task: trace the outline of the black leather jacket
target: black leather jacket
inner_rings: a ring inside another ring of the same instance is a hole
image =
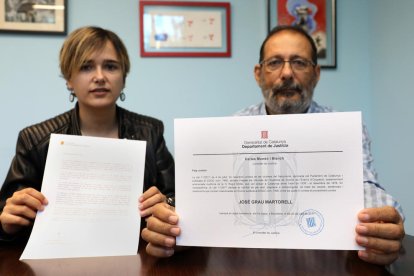
[[[51,133],[75,135],[81,135],[78,114],[78,108],[77,104],[75,108],[53,118],[26,128],[19,133],[16,149],[16,153],[13,159],[8,173],[0,192],[0,212],[4,208],[7,198],[11,197],[15,191],[28,187],[32,187],[40,191],[41,187]],[[147,141],[144,180],[144,191],[152,186],[157,186],[162,193],[168,196],[173,196],[175,191],[174,180],[174,162],[172,156],[166,147],[163,135],[164,128],[162,122],[157,119],[134,113],[117,106],[117,113],[119,129],[119,135],[120,139],[143,140]],[[0,240],[8,240],[8,238],[2,238],[2,232],[0,228]]]

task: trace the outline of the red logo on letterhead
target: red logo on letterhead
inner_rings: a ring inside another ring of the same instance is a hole
[[[261,139],[268,139],[268,131],[267,130],[265,131],[261,131]]]

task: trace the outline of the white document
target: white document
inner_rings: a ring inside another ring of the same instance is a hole
[[[143,190],[143,183],[146,145],[146,141],[141,141],[52,134],[51,136],[41,192],[45,195],[49,202],[44,211],[38,212],[30,238],[20,259],[40,259],[131,255],[137,254],[141,218],[138,209],[138,199]]]
[[[262,248],[323,249],[336,249],[349,250],[360,249],[355,240],[355,227],[357,223],[357,213],[364,208],[363,189],[362,143],[362,125],[360,112],[309,114],[186,119],[176,119],[174,123],[175,139],[176,193],[176,210],[180,217],[181,236],[177,240],[177,245],[196,246]]]

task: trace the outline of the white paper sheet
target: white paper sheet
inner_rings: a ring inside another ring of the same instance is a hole
[[[360,112],[347,112],[343,113],[331,113],[213,118],[183,119],[175,119],[176,209],[180,217],[181,235],[177,240],[177,245],[226,247],[321,249],[336,249],[351,250],[360,248],[355,242],[355,228],[357,221],[357,212],[363,208],[362,124]]]
[[[53,134],[51,136],[42,187],[42,192],[49,202],[44,211],[38,212],[30,238],[20,259],[68,258],[106,256],[133,255],[137,253],[140,227],[140,217],[138,209],[138,199],[143,190],[143,181],[145,160],[146,142],[140,141]]]

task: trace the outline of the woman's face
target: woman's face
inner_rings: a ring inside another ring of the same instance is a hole
[[[107,41],[105,46],[99,51],[94,52],[89,58],[81,67],[79,71],[73,73],[71,78],[67,83],[69,89],[73,90],[78,100],[79,107],[85,109],[99,109],[113,107],[121,92],[124,87],[123,73],[120,62],[118,58],[114,47],[110,41]]]

